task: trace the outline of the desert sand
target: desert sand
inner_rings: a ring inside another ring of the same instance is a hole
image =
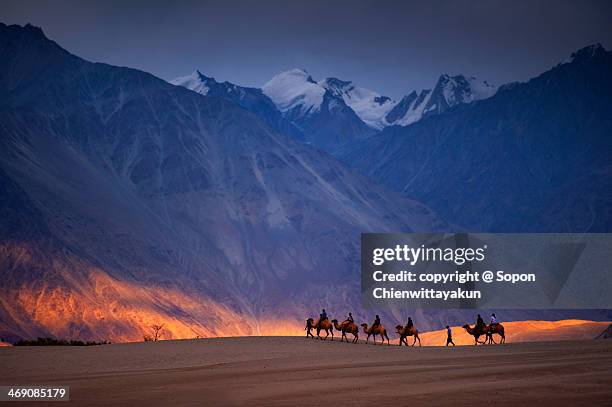
[[[592,340],[522,343],[509,343],[505,345],[410,348],[360,343],[352,344],[295,337],[241,337],[118,344],[88,347],[9,347],[0,349],[1,385],[45,384],[71,385],[71,399],[76,405],[169,406],[195,405],[264,406],[328,405],[427,406],[492,405],[498,406],[537,405],[577,406],[584,405],[610,405],[612,398],[612,340]]]
[[[592,339],[603,332],[610,324],[610,322],[602,322],[570,319],[572,320],[548,321],[536,321],[530,320],[522,321],[502,322],[505,329],[507,343],[551,341]],[[421,333],[421,341],[423,346],[437,346],[446,344],[446,329],[435,331]],[[458,326],[452,327],[453,336],[453,340],[456,345],[474,345],[474,338],[468,334],[464,329]],[[499,342],[500,337],[494,334],[494,341]],[[409,338],[409,344],[413,343],[413,338]],[[472,327],[475,321],[472,321]],[[479,339],[483,341],[484,337]],[[396,339],[395,343],[399,343]]]

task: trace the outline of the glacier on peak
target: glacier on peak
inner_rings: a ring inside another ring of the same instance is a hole
[[[385,116],[397,103],[392,99],[365,88],[356,86],[353,82],[341,80],[333,77],[327,78],[319,82],[319,84],[336,96],[342,98],[347,105],[356,113],[358,117],[371,127],[379,130],[383,128],[388,124],[385,120]]]
[[[413,92],[401,100],[385,117],[385,121],[389,124],[407,126],[420,120],[424,117],[433,114],[439,114],[450,108],[460,104],[469,103],[491,97],[496,93],[497,87],[488,83],[487,81],[482,81],[470,76],[458,75],[452,76],[443,73],[439,78],[434,88],[422,90],[420,93]]]
[[[266,95],[274,102],[281,112],[286,112],[300,106],[302,113],[318,111],[323,101],[323,97],[325,93],[325,89],[315,82],[309,74],[305,70],[299,69],[292,69],[292,70],[281,72],[275,76],[262,87],[262,91]]]
[[[168,82],[177,86],[182,86],[189,89],[194,91],[203,95],[207,95],[210,89],[210,83],[216,83],[216,80],[214,78],[210,78],[202,74],[199,70],[195,70],[189,75],[176,78]]]

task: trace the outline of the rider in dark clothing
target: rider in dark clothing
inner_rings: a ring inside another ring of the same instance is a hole
[[[320,320],[323,321],[328,319],[325,309],[322,309],[322,313],[320,315]]]
[[[381,323],[379,315],[376,315],[374,323],[372,326],[372,328],[379,326]]]
[[[480,314],[478,314],[476,324],[476,328],[483,326],[484,326],[484,322]]]
[[[408,321],[405,327],[407,329],[411,329],[413,326],[413,322],[410,316],[408,319]]]

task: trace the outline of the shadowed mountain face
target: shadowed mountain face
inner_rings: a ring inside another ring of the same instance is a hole
[[[406,126],[426,117],[441,113],[455,106],[487,98],[493,95],[497,88],[473,77],[441,75],[433,89],[426,89],[419,93],[413,92],[403,98],[399,103],[387,97],[353,83],[335,78],[327,78],[317,82],[305,70],[293,69],[276,75],[260,89],[244,87],[227,82],[221,83],[196,71],[189,75],[173,79],[170,83],[187,88],[204,95],[226,98],[254,113],[274,129],[334,154],[344,148],[350,149],[354,142],[375,135],[386,126],[395,125]]]
[[[303,132],[306,141],[326,151],[333,153],[341,145],[376,134],[377,130],[369,126],[348,106],[340,95],[317,82],[306,72],[300,69],[295,69],[278,74],[263,86],[262,91],[274,102],[285,118],[291,122]]]
[[[225,97],[203,96],[136,70],[91,63],[67,53],[35,27],[0,26],[0,336],[5,338],[51,336],[87,339],[140,340],[153,324],[164,324],[164,338],[228,335],[303,333],[303,319],[324,306],[334,316],[351,310],[359,321],[371,319],[359,304],[359,233],[371,231],[431,231],[449,229],[427,207],[377,186],[328,155],[276,132],[271,124]],[[422,329],[463,322],[471,311],[453,310],[438,312],[380,311],[385,323],[403,322],[411,314]],[[517,311],[502,318],[558,318],[566,314]],[[589,312],[571,315],[597,316]]]
[[[258,116],[263,121],[278,132],[291,136],[298,140],[305,140],[306,136],[294,125],[283,116],[269,97],[264,94],[261,89],[255,88],[238,86],[229,82],[217,82],[214,78],[208,77],[198,71],[194,71],[191,75],[174,79],[170,83],[192,90],[204,95],[225,98],[235,103]]]
[[[473,77],[466,77],[462,75],[451,76],[445,74],[440,76],[434,88],[423,90],[418,94],[414,91],[403,98],[385,115],[385,121],[390,125],[396,125],[405,126],[416,122],[426,117],[441,113],[457,105],[470,103],[479,100],[485,99],[494,95],[497,89],[496,87],[489,84],[485,81],[480,81]]]
[[[477,232],[612,232],[612,163],[612,54],[599,46],[591,46],[576,52],[568,63],[562,64],[526,83],[502,87],[492,98],[456,107],[434,117],[426,118],[411,126],[387,128],[378,136],[359,143],[341,154],[342,158],[359,170],[390,187],[419,200],[434,209],[451,224]]]
[[[440,230],[445,226],[425,207],[372,184],[328,155],[278,133],[254,115],[226,99],[204,96],[135,70],[88,62],[69,54],[44,36],[39,28],[0,25],[0,335],[4,337],[48,335],[85,339],[140,340],[153,323],[164,323],[165,337],[184,337],[294,332],[305,316],[324,306],[336,310],[359,309],[359,238],[362,231]]]

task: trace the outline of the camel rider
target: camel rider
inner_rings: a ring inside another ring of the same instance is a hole
[[[476,328],[483,327],[485,325],[483,320],[480,314],[477,315]]]
[[[414,326],[411,317],[409,317],[406,326],[405,325],[406,330],[409,330]]]
[[[495,313],[492,313],[490,319],[490,325],[496,325],[498,323],[496,317]]]
[[[381,325],[381,323],[379,315],[376,315],[375,318],[374,325],[373,323],[372,328],[374,328]]]
[[[351,323],[355,322],[354,321],[352,314],[352,313],[349,312],[348,316],[341,324],[341,325],[345,325]]]
[[[322,313],[320,315],[320,321],[324,321],[328,319],[325,309],[322,309]]]

